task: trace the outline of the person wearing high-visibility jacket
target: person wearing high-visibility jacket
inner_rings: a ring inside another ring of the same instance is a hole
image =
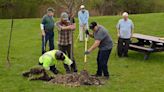
[[[49,51],[43,54],[39,59],[39,65],[41,65],[45,68],[44,69],[52,71],[54,74],[58,74],[58,71],[55,66],[58,62],[58,61],[62,61],[65,65],[66,64],[70,66],[72,64],[72,60],[68,58],[69,57],[65,55],[62,51],[58,50],[53,50]]]

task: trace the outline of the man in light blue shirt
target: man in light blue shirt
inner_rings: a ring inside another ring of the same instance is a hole
[[[81,5],[80,7],[80,11],[78,12],[79,26],[79,40],[82,41],[83,41],[83,34],[88,28],[88,24],[89,14],[88,10],[86,10],[84,5]]]
[[[128,17],[128,13],[126,12],[125,12],[122,14],[123,18],[124,19],[120,19],[116,27],[117,27],[118,35],[118,47],[117,45],[118,49],[117,47],[118,55],[119,57],[126,56],[124,57],[128,57],[128,52],[131,36],[132,38],[133,33],[134,25],[132,21],[132,19],[131,21]]]

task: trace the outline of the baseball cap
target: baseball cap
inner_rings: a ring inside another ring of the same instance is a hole
[[[94,27],[98,25],[97,24],[94,20],[94,22],[91,22],[89,26],[90,29],[94,29]]]
[[[83,9],[86,7],[83,5],[81,5],[80,8]]]
[[[55,58],[58,60],[64,60],[65,58],[64,53],[61,51],[57,51],[55,54]]]
[[[55,12],[55,9],[51,7],[50,6],[47,10],[47,12]]]
[[[66,12],[62,12],[61,14],[61,18],[64,18],[62,19],[68,21],[69,19],[68,18],[68,14]]]

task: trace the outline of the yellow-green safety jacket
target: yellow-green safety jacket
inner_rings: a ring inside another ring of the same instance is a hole
[[[40,63],[44,65],[42,66],[47,70],[51,69],[50,68],[50,66],[56,65],[58,61],[55,57],[55,55],[58,50],[54,50],[47,52],[40,57],[39,60]],[[73,63],[72,60],[70,60],[64,53],[65,59],[63,62],[65,64],[69,65],[69,66]]]

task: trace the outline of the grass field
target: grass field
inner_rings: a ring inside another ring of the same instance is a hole
[[[6,20],[0,19],[0,92],[101,92],[159,92],[164,92],[164,53],[154,53],[150,55],[150,59],[146,61],[143,60],[143,55],[137,52],[131,51],[129,53],[129,58],[119,58],[115,55],[116,51],[115,46],[114,47],[110,58],[109,67],[111,78],[105,85],[101,86],[87,86],[77,87],[71,88],[73,87],[67,87],[60,85],[54,85],[45,83],[41,81],[29,81],[25,79],[21,76],[22,71],[26,70],[38,63],[38,59],[41,54],[41,34],[39,25],[40,23],[40,19],[16,19],[14,22],[13,36],[12,38],[10,60],[11,58],[11,67],[9,68],[6,67],[6,55],[8,43],[10,27],[10,20]],[[164,37],[164,13],[155,13],[153,14],[149,14],[131,15],[130,18],[134,21],[135,27],[135,32],[149,35],[158,36]],[[104,16],[102,17],[94,17],[90,18],[90,21],[96,21],[107,28],[112,37],[114,42],[118,41],[117,40],[115,26],[118,21],[122,16]],[[84,43],[78,42],[79,41],[74,41],[74,47],[75,57],[79,71],[83,70],[83,63]],[[88,56],[88,64],[87,62],[88,71],[92,74],[94,74],[96,70],[96,64],[97,50]],[[57,48],[57,31],[55,31],[55,48]],[[64,72],[62,64],[58,64],[58,69]],[[74,40],[77,38],[78,34],[78,30],[77,29],[74,36]],[[94,39],[90,39],[89,46],[93,43]]]

